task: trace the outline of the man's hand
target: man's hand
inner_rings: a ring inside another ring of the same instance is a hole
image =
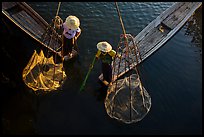
[[[75,42],[78,38],[76,35],[74,38]]]
[[[122,58],[121,54],[117,53],[119,54],[115,55],[119,58]]]
[[[110,81],[109,86],[112,86],[112,82],[111,83]]]

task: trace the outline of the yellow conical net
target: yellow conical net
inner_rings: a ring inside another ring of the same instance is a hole
[[[35,92],[39,90],[48,91],[57,90],[63,83],[66,78],[66,75],[64,70],[63,69],[63,63],[55,64],[55,63],[52,56],[48,58],[45,57],[43,51],[41,50],[39,55],[35,50],[32,56],[27,65],[24,69],[22,75],[24,83],[30,88],[32,88]]]

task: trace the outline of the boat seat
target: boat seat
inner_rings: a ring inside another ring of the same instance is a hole
[[[160,25],[164,27],[164,28],[168,30],[172,30],[172,28],[171,28],[164,23],[162,21]]]

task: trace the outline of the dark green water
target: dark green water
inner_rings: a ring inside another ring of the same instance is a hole
[[[34,95],[24,84],[21,77],[22,70],[33,53],[33,49],[29,41],[22,41],[23,45],[17,44],[20,36],[10,41],[9,37],[4,37],[1,48],[4,62],[1,73],[1,82],[4,88],[0,91],[3,93],[2,100],[3,107],[2,112],[3,134],[38,134],[42,135],[47,134],[51,135],[58,134],[62,135],[71,134],[127,134],[146,135],[151,134],[158,135],[162,134],[166,135],[183,135],[202,134],[202,35],[202,7],[196,13],[166,44],[141,64],[139,68],[144,87],[146,88],[152,99],[152,106],[150,111],[143,120],[137,123],[127,125],[110,118],[106,113],[103,101],[106,93],[102,90],[97,78],[101,74],[100,62],[96,63],[93,70],[90,75],[84,91],[79,95],[78,91],[96,51],[96,44],[100,41],[107,40],[115,49],[122,31],[114,2],[62,2],[59,14],[63,20],[69,15],[75,15],[80,18],[82,33],[78,41],[80,57],[78,61],[65,65],[68,78],[63,87],[62,91],[52,93],[41,96]],[[118,2],[125,27],[126,32],[135,36],[147,25],[163,11],[172,5],[172,2]],[[46,21],[50,22],[56,13],[58,3],[54,2],[28,2]],[[9,48],[12,42],[12,48]]]

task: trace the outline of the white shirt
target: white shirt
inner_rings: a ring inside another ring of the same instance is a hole
[[[64,28],[63,34],[66,38],[70,39],[74,37],[75,37],[76,33],[81,31],[81,29],[79,27],[75,30],[73,30],[69,29],[65,23],[62,24],[63,30]]]

